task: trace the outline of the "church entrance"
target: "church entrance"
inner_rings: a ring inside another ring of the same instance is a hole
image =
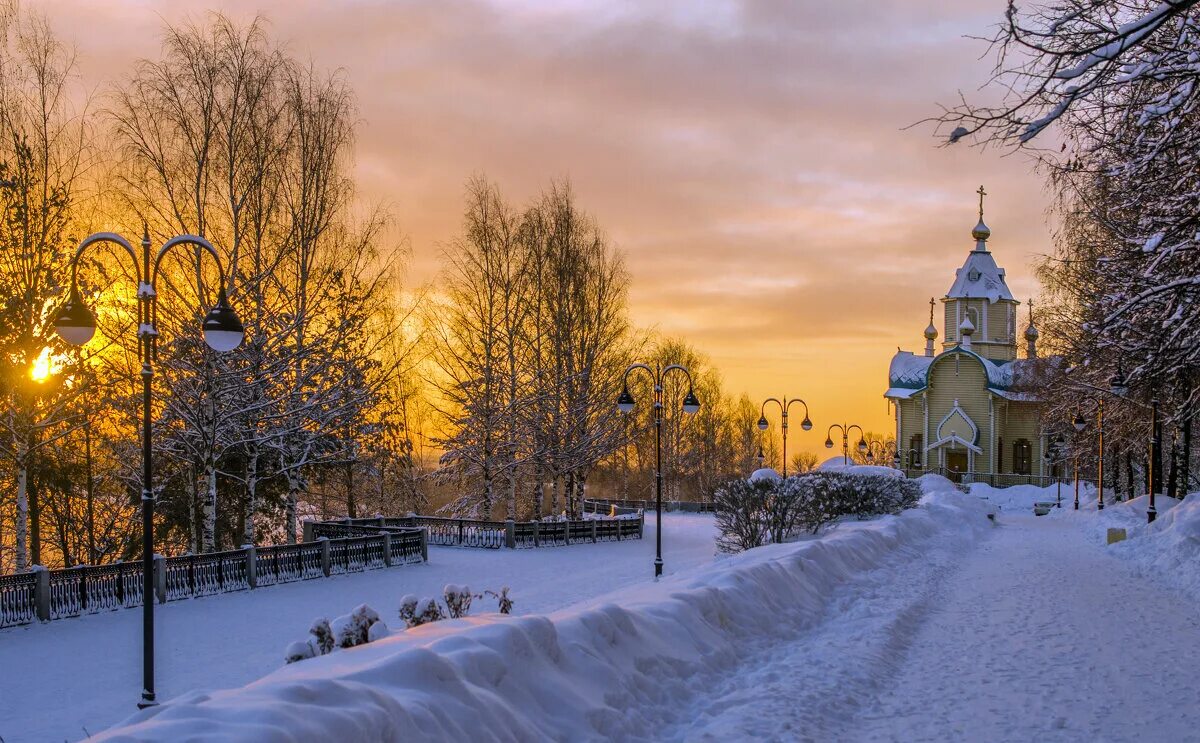
[[[944,452],[946,468],[949,472],[950,479],[956,482],[961,481],[961,473],[968,471],[968,457],[966,452],[950,451]]]

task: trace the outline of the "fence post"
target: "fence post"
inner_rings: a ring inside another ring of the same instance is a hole
[[[533,522],[533,542],[535,547],[539,547],[540,533],[540,519],[535,519]]]
[[[643,510],[639,515],[638,524],[638,538],[640,539],[644,537],[644,527],[645,515]],[[656,528],[662,528],[660,526]]]
[[[35,565],[31,567],[36,576],[36,582],[34,588],[34,598],[37,618],[42,621],[50,621],[50,574],[47,568],[41,565]]]
[[[420,546],[422,561],[428,563],[428,537],[429,533],[427,528],[420,528]]]
[[[325,577],[331,576],[331,560],[329,540],[328,537],[317,537],[316,541],[320,544],[322,570]]]
[[[256,547],[252,544],[243,545],[246,570],[246,577],[249,590],[257,588],[257,574]]]
[[[303,530],[302,535],[304,543],[314,541],[314,522],[311,520],[305,520],[302,525]]]
[[[616,537],[617,541],[622,541],[622,524],[620,519],[616,519],[615,507],[613,517],[616,521]]]
[[[391,534],[386,531],[382,532],[383,561],[385,567],[390,567],[392,564],[391,549]]]
[[[597,527],[596,520],[590,520],[591,534],[591,541],[596,544],[597,538]]]
[[[505,521],[505,546],[510,549],[515,549],[516,545],[515,526],[515,522],[512,518]]]
[[[166,580],[166,569],[165,558],[161,555],[155,554],[152,561],[153,567],[153,581],[158,602],[161,604],[166,603],[167,599]],[[143,601],[147,600],[147,597],[143,597]]]
[[[462,520],[458,520],[458,545],[462,546],[464,538],[464,524]]]

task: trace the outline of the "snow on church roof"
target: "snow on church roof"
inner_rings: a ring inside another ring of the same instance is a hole
[[[1017,378],[1028,364],[1024,361],[1011,361],[999,362],[989,359],[961,346],[955,346],[934,357],[919,356],[909,351],[899,351],[893,356],[889,370],[889,388],[884,397],[900,399],[907,399],[928,385],[928,369],[936,361],[945,356],[957,353],[966,354],[978,360],[987,374],[989,390],[1005,398],[1015,400],[1032,400],[1032,396],[1012,390]]]
[[[1005,271],[997,265],[990,252],[978,247],[970,252],[963,266],[956,271],[956,279],[945,296],[950,299],[987,299],[991,302],[1014,299],[1005,281]],[[982,247],[983,241],[978,242]]]

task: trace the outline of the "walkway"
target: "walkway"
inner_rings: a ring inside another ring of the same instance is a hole
[[[1061,513],[1045,518],[1005,513],[992,536],[977,545],[941,544],[847,585],[823,622],[784,647],[763,648],[708,698],[698,702],[680,726],[664,732],[666,738],[697,740],[730,739],[852,741],[1200,741],[1200,621],[1194,601],[1138,578],[1130,567],[1084,536],[1082,527],[1098,528],[1089,516]]]

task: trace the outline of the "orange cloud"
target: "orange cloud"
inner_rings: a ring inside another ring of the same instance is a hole
[[[413,249],[412,279],[427,280],[436,271],[437,244],[457,231],[464,182],[471,173],[486,172],[516,201],[533,196],[550,178],[570,176],[582,201],[626,253],[633,277],[632,310],[637,323],[687,337],[713,358],[733,392],[805,397],[817,426],[796,443],[819,452],[827,423],[849,421],[880,432],[891,426],[883,395],[889,358],[896,346],[919,347],[928,297],[943,295],[970,244],[976,186],[987,184],[991,246],[1019,298],[1036,292],[1028,260],[1048,248],[1044,195],[1026,160],[967,148],[937,149],[926,128],[905,128],[987,77],[983,45],[961,37],[985,32],[1004,10],[995,0],[971,0],[949,5],[931,0],[848,0],[836,3],[738,2],[487,2],[472,0],[420,3],[261,0],[258,7],[296,54],[327,68],[343,68],[358,93],[362,123],[357,151],[363,199],[389,202]],[[79,46],[85,81],[94,86],[127,72],[136,57],[157,55],[161,22],[200,18],[209,7],[246,19],[245,4],[236,0],[183,1],[151,13],[136,0],[57,0],[44,4],[54,26]]]

